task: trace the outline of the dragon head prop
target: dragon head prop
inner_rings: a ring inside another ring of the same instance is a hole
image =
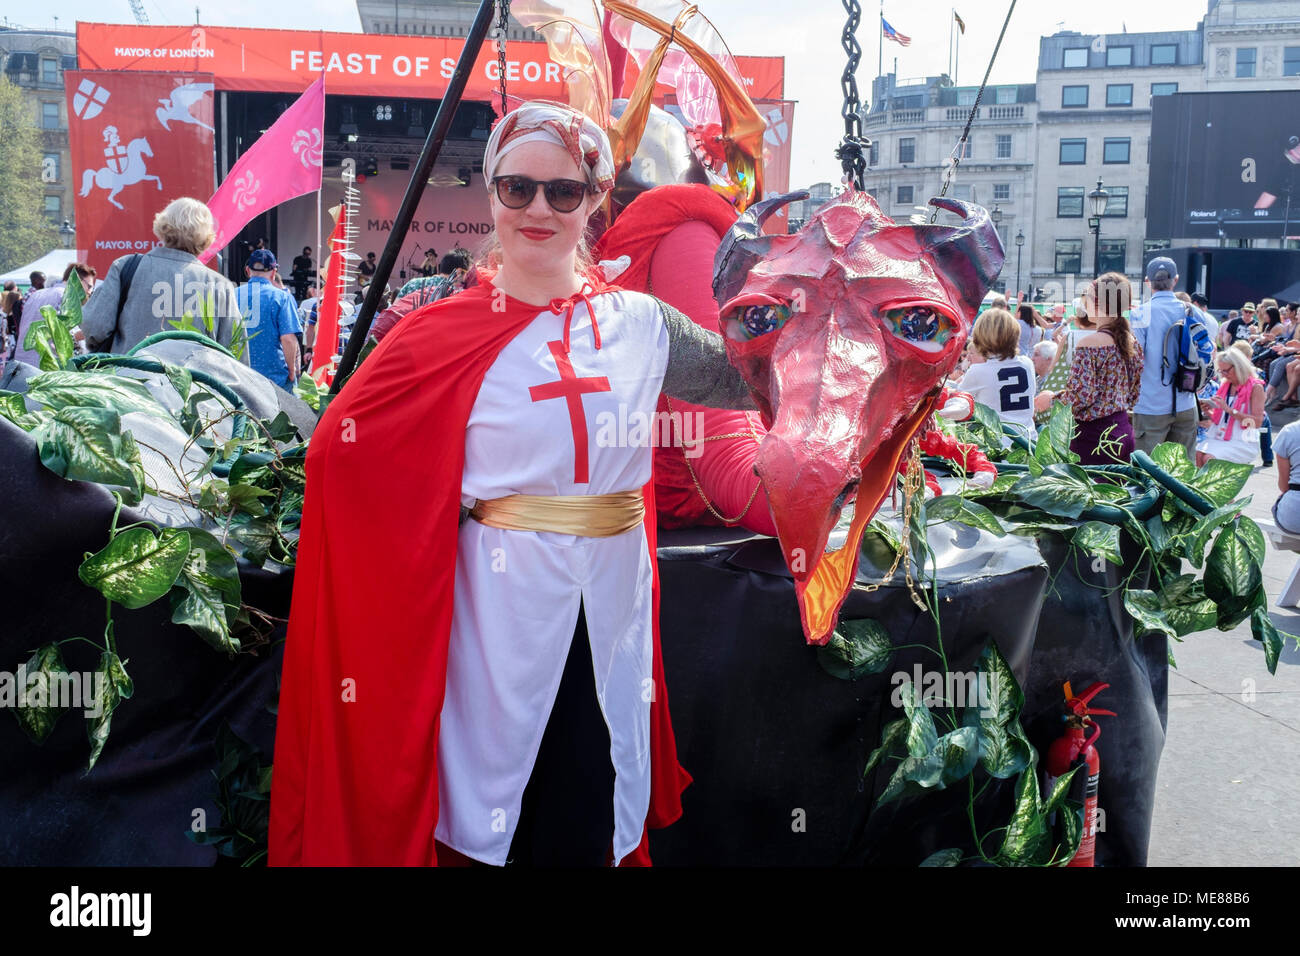
[[[826,644],[855,577],[861,533],[891,488],[898,463],[931,414],[945,380],[958,361],[981,300],[1000,272],[1005,252],[985,209],[952,199],[932,199],[930,204],[958,215],[963,222],[953,225],[895,223],[864,193],[850,191],[822,207],[797,234],[762,236],[762,222],[779,207],[807,193],[786,194],[761,202],[745,213],[724,239],[716,256],[713,289],[730,360],[747,381],[769,429],[754,465],[765,486],[785,559],[793,576],[805,634],[809,643]],[[825,547],[848,499],[857,495],[846,545],[828,554]]]

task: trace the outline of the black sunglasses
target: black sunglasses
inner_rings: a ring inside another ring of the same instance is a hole
[[[542,187],[547,203],[557,212],[567,213],[576,210],[583,202],[589,188],[587,183],[568,179],[559,179],[543,182],[534,180],[528,177],[515,175],[495,176],[492,180],[499,201],[508,208],[515,209],[525,208],[533,202],[538,186]]]

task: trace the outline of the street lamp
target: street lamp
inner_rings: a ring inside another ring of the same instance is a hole
[[[1014,241],[1017,248],[1017,295],[1018,297],[1021,289],[1020,281],[1021,275],[1021,262],[1022,250],[1025,243],[1025,237],[1022,229],[1019,229]]]
[[[1000,208],[1000,204],[995,204],[990,216],[990,218],[994,225],[995,231],[1001,243],[1001,238],[1000,227],[1003,220],[1003,214]],[[1005,292],[1005,282],[1003,282],[1003,287],[1002,291]]]
[[[1096,188],[1088,194],[1091,215],[1088,224],[1094,235],[1095,250],[1094,255],[1094,279],[1099,276],[1099,251],[1101,218],[1105,211],[1109,195],[1103,186],[1101,177],[1099,177]]]
[[[75,239],[75,230],[68,219],[64,219],[59,229],[59,233],[65,249],[73,247],[73,243]]]

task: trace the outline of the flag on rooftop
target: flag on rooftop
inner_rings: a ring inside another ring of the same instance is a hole
[[[954,19],[960,32],[964,35],[965,29],[965,23],[955,10],[953,12]]]
[[[911,42],[911,38],[898,32],[882,17],[881,22],[884,37],[898,43],[903,46],[908,46]]]

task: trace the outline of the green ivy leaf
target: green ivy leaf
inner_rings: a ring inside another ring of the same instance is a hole
[[[1231,462],[1216,458],[1208,460],[1186,483],[1217,507],[1225,506],[1238,495],[1253,471],[1253,467],[1249,464]]]
[[[877,804],[883,804],[903,795],[929,792],[944,788],[968,776],[979,761],[979,747],[978,732],[975,727],[963,726],[948,733],[938,739],[928,753],[921,756],[909,756],[900,763]]]
[[[52,417],[41,422],[32,432],[42,464],[61,477],[71,480],[83,480],[130,487],[135,481],[130,462],[123,459],[119,415],[110,409],[83,407],[66,407],[58,410]]]
[[[1152,451],[1150,456],[1157,465],[1174,478],[1185,484],[1190,484],[1195,480],[1196,469],[1183,445],[1172,442],[1165,442],[1160,444]]]
[[[314,379],[310,375],[304,374],[295,385],[294,391],[296,395],[315,411],[320,412],[319,404],[322,393]]]
[[[246,560],[259,567],[264,564],[275,541],[274,527],[265,519],[241,512],[234,514],[229,523],[229,535],[241,549]]]
[[[1238,532],[1243,538],[1243,542],[1261,568],[1265,561],[1266,547],[1264,534],[1256,522],[1246,515],[1242,515],[1237,527]],[[1241,501],[1242,505],[1250,501],[1249,497]]]
[[[846,620],[841,619],[829,642],[817,651],[819,663],[831,675],[840,679],[853,680],[864,675],[878,673],[886,667],[893,655],[893,646],[888,633],[880,623],[872,619]]]
[[[884,757],[896,753],[906,742],[909,730],[909,721],[905,719],[897,719],[886,725],[882,730],[882,742],[870,755],[863,772],[865,778],[880,762]]]
[[[1212,537],[1221,527],[1229,522],[1240,512],[1244,502],[1234,501],[1218,508],[1198,520],[1192,531],[1183,541],[1183,555],[1197,568],[1202,567],[1206,549]]]
[[[929,523],[939,523],[947,521],[954,521],[987,531],[999,537],[1005,536],[1006,532],[995,514],[983,506],[957,495],[943,495],[927,503],[927,517]]]
[[[20,706],[17,699],[12,711],[23,732],[35,743],[40,745],[47,739],[58,719],[62,716],[64,709],[52,704],[58,699],[56,689],[70,678],[57,644],[51,643],[38,648],[22,669],[23,677],[15,686],[17,694],[23,695],[23,702]],[[31,679],[35,675],[41,675],[39,684],[33,685]]]
[[[28,383],[28,395],[33,400],[54,409],[72,406],[111,408],[120,415],[132,412],[139,412],[169,421],[173,418],[140,381],[105,372],[47,371],[33,376]]]
[[[1045,467],[1041,476],[1023,476],[1011,489],[1012,495],[1039,509],[1058,516],[1075,519],[1096,503],[1091,481],[1080,466],[1069,464],[1053,464]]]
[[[1083,804],[1074,801],[1064,800],[1060,808],[1064,834],[1064,843],[1057,849],[1055,866],[1067,866],[1077,853],[1082,840],[1085,808]]]
[[[1020,866],[1032,865],[1044,856],[1049,838],[1049,832],[1045,816],[1042,809],[1036,772],[1030,768],[1022,772],[1017,780],[1013,813],[1004,836],[1003,843],[995,858],[1001,865]]]
[[[1079,526],[1072,539],[1073,545],[1090,557],[1102,557],[1114,565],[1119,566],[1123,564],[1120,552],[1120,531],[1119,526],[1098,521],[1088,521]]]
[[[127,492],[123,497],[124,502],[129,505],[138,504],[146,489],[147,479],[139,449],[132,432],[128,430],[121,435],[121,459],[126,462],[132,478],[131,484],[125,486]]]
[[[192,375],[189,369],[169,363],[163,363],[166,376],[176,392],[182,403],[188,400],[193,383]]]
[[[1217,606],[1205,596],[1203,585],[1194,574],[1184,574],[1167,584],[1157,595],[1166,620],[1175,630],[1179,637],[1214,627],[1217,620]]]
[[[1007,780],[1035,762],[1035,754],[1019,722],[1019,716],[1024,704],[1024,695],[1010,667],[1000,653],[995,643],[991,641],[980,654],[978,672],[981,689],[987,693],[987,700],[981,699],[979,708],[967,708],[966,715],[976,714],[978,719],[979,760],[984,769],[993,777]]]
[[[190,536],[187,531],[164,527],[157,538],[148,528],[136,527],[116,534],[101,551],[86,558],[77,572],[84,583],[98,590],[111,600],[131,609],[146,606],[169,592],[186,562],[190,551]]]
[[[931,714],[922,701],[919,689],[910,680],[901,687],[902,702],[909,726],[906,741],[908,753],[913,757],[922,757],[933,749],[938,739],[937,733]]]
[[[122,700],[131,698],[134,684],[126,673],[123,662],[114,652],[106,651],[102,655],[97,674],[97,716],[87,718],[87,728],[91,749],[87,773],[92,770],[101,754],[110,734],[112,716]]]
[[[1229,629],[1244,619],[1262,586],[1261,568],[1248,543],[1248,533],[1239,532],[1241,519],[1235,519],[1220,530],[1206,560],[1206,570],[1204,579],[1205,593],[1218,607],[1218,626],[1222,629]]]
[[[989,406],[976,402],[974,406],[972,421],[984,434],[981,444],[990,449],[1001,447],[1002,433],[1002,424],[998,413]]]
[[[23,395],[15,392],[0,390],[0,415],[16,423],[21,418],[25,417],[28,413]]]
[[[66,325],[58,319],[53,307],[47,306],[41,308],[42,319],[30,325],[25,340],[24,347],[37,353],[39,357],[39,369],[44,370],[57,370],[66,368],[75,352],[75,344]]]
[[[987,489],[980,489],[968,484],[963,491],[963,496],[969,499],[991,497],[1002,497],[1012,488],[1019,479],[1019,475],[1007,473],[997,474],[992,485]]]
[[[960,849],[952,848],[935,852],[925,859],[919,866],[924,867],[957,867],[963,858],[963,853]]]
[[[1136,627],[1136,636],[1143,636],[1150,633],[1161,633],[1176,639],[1178,635],[1176,630],[1166,617],[1159,598],[1152,590],[1129,589],[1124,592],[1123,603],[1126,610],[1134,620]]]
[[[297,429],[286,412],[282,410],[272,420],[263,422],[273,440],[279,442],[291,442],[297,438]]]
[[[216,649],[232,654],[239,650],[239,641],[230,635],[230,627],[241,604],[241,586],[236,560],[214,535],[202,530],[187,528],[190,539],[190,551],[170,595],[173,623],[187,625]]]
[[[1262,642],[1266,657],[1266,664],[1270,674],[1275,674],[1280,654],[1283,648],[1283,640],[1281,635],[1270,619],[1266,606],[1253,609],[1251,614],[1252,634],[1254,639]]]

